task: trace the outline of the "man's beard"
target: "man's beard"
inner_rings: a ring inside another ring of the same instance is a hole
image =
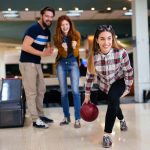
[[[42,19],[42,25],[46,28],[50,28],[52,24],[52,23],[51,21],[50,25],[47,25]]]

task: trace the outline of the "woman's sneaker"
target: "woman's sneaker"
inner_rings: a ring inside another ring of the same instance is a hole
[[[65,117],[61,123],[60,121],[60,126],[67,125],[71,122],[70,117]]]
[[[127,131],[128,129],[127,125],[126,124],[125,119],[124,121],[120,121],[120,130],[123,131]]]
[[[106,148],[110,148],[112,145],[112,140],[110,136],[108,135],[104,135],[103,138],[103,147]]]
[[[33,127],[40,128],[44,128],[44,129],[48,128],[48,125],[42,121],[42,120],[38,118],[34,123],[33,121]]]
[[[75,120],[74,128],[81,128],[80,120]]]

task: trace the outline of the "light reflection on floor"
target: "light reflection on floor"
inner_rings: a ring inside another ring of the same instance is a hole
[[[71,122],[68,126],[60,127],[59,124],[63,117],[62,110],[60,107],[56,108],[45,108],[45,114],[50,117],[54,119],[54,124],[50,125],[48,129],[39,129],[33,128],[31,124],[31,120],[27,113],[26,118],[25,126],[22,128],[18,128],[0,129],[0,150],[99,150],[103,149],[101,145],[102,136],[103,136],[104,121],[106,109],[106,104],[98,106],[100,113],[98,118],[95,122],[88,123],[82,120],[81,119],[82,128],[78,129],[74,129],[73,124],[74,126],[74,118],[73,114],[75,109],[71,108]],[[150,103],[143,104],[122,104],[121,106],[123,110],[129,130],[126,132],[120,132],[120,126],[119,122],[116,118],[114,129],[112,134],[113,142],[113,146],[109,149],[118,150],[148,150],[150,145]]]

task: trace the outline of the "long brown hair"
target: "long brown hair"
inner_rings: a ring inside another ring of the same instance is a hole
[[[57,23],[56,28],[55,35],[54,35],[56,40],[58,41],[56,42],[62,42],[63,32],[62,34],[61,27],[62,21],[67,20],[65,21],[69,22],[70,26],[70,31],[69,29],[68,35],[71,39],[72,40],[78,41],[77,40],[76,38],[78,37],[76,36],[77,30],[76,31],[75,27],[73,23],[69,17],[65,15],[63,15],[59,17]]]
[[[97,29],[96,30],[94,37],[93,44],[93,48],[91,49],[95,52],[99,51],[100,50],[99,43],[98,45],[97,40],[100,34],[101,33],[105,31],[110,32],[112,35],[112,48],[118,49],[122,49],[123,47],[117,43],[115,32],[111,25],[99,25]]]
[[[115,32],[111,25],[100,25],[96,30],[94,37],[93,43],[93,47],[92,50],[89,55],[87,69],[90,73],[96,75],[94,63],[94,54],[98,52],[100,50],[99,43],[98,45],[97,40],[100,34],[101,33],[105,31],[110,32],[112,35],[112,48],[118,49],[122,49],[123,47],[117,43]]]

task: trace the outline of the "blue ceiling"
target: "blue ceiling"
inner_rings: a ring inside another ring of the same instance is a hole
[[[62,7],[63,9],[64,10],[68,10],[76,8],[74,7],[79,7],[79,9],[88,10],[92,9],[91,8],[91,7],[95,7],[96,10],[105,10],[108,6],[113,8],[111,9],[114,10],[120,10],[124,7],[127,7],[129,10],[131,7],[131,2],[128,1],[130,0],[62,0],[64,1],[58,0],[0,0],[0,11],[5,10],[9,9],[7,8],[11,8],[14,10],[20,10],[18,11],[24,10],[24,8],[28,7],[30,11],[31,10],[39,10],[43,7],[47,6],[47,5],[52,7],[58,10],[59,7]]]
[[[0,0],[0,11],[9,9],[10,8],[13,10],[17,10],[22,11],[27,7],[31,10],[39,10],[46,5],[51,6],[57,10],[58,10],[59,7],[62,7],[64,11],[65,10],[74,9],[75,7],[79,7],[79,9],[88,10],[90,10],[91,7],[95,7],[95,9],[101,11],[106,10],[107,7],[110,6],[112,7],[112,10],[121,10],[124,6],[128,8],[129,10],[131,7],[131,2],[128,1],[130,0],[62,0],[64,1],[58,0],[52,0],[54,1],[46,0]],[[92,20],[80,21],[74,21],[75,24],[77,28],[81,33],[83,35],[90,35],[94,34],[95,28],[100,24],[111,24],[114,28],[119,36],[120,37],[122,37],[126,35],[131,36],[132,31],[131,30],[131,19],[127,19],[129,20],[96,20],[90,21]],[[22,21],[14,22],[0,22],[0,41],[15,42],[21,42],[22,37],[27,27],[33,23],[34,22],[26,21],[22,22]],[[52,29],[51,27],[52,34],[54,33],[56,22],[53,22]],[[148,1],[148,5],[150,4],[149,0]]]

